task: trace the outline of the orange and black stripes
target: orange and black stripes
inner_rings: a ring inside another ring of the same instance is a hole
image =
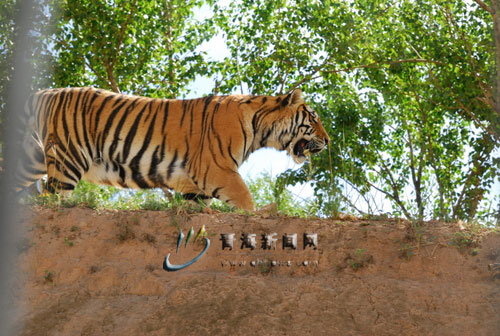
[[[328,137],[316,115],[301,101],[300,92],[278,97],[234,95],[228,96],[211,96],[189,100],[171,100],[129,96],[91,88],[46,89],[38,92],[28,99],[26,112],[27,128],[23,144],[24,154],[19,166],[18,183],[20,187],[27,186],[47,174],[47,187],[48,191],[72,190],[81,178],[97,183],[126,187],[143,188],[161,187],[173,189],[184,194],[189,198],[206,198],[217,197],[237,207],[248,209],[254,208],[251,197],[238,172],[238,168],[252,152],[262,147],[273,147],[279,150],[286,149],[295,159],[300,160],[306,145],[295,146],[300,141],[322,145]]]

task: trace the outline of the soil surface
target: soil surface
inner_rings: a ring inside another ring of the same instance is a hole
[[[33,207],[22,216],[26,232],[18,247],[22,271],[18,283],[23,290],[24,312],[18,328],[20,335],[358,335],[500,335],[500,278],[488,265],[500,263],[500,235],[493,233],[483,236],[479,243],[466,239],[468,235],[457,224],[430,222],[416,230],[409,222],[393,220],[334,220],[249,216],[234,214],[196,214],[144,211],[97,211],[83,208],[55,209]],[[198,262],[179,272],[166,272],[161,268],[165,257],[170,252],[170,261],[175,264],[183,263],[198,255],[204,246],[203,238],[192,244],[194,237],[176,253],[179,226],[186,235],[192,225],[196,232],[204,225],[211,244],[207,252]],[[261,233],[278,233],[276,250],[262,249]],[[256,233],[256,249],[242,248],[241,233]],[[221,233],[235,233],[234,249],[222,249]],[[282,246],[284,233],[297,233],[297,249]],[[304,233],[318,233],[317,249],[304,245]]]

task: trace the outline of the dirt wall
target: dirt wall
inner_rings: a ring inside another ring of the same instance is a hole
[[[82,208],[56,210],[34,207],[22,216],[26,233],[19,245],[19,258],[22,271],[18,282],[23,294],[24,312],[18,326],[21,335],[372,335],[500,335],[500,281],[487,266],[500,262],[500,235],[493,233],[483,237],[479,246],[464,240],[456,224],[429,223],[417,230],[408,222],[357,220],[306,220],[295,218],[246,216],[234,214],[181,214],[141,211],[96,211]],[[171,263],[182,263],[196,256],[203,249],[203,239],[182,247],[175,253],[179,227],[186,233],[192,225],[196,231],[204,224],[211,244],[206,254],[195,264],[179,272],[167,272],[162,269],[163,260],[169,252]],[[261,233],[277,232],[277,249],[263,250],[261,244]],[[241,233],[256,233],[256,249],[241,248]],[[285,233],[297,233],[297,249],[283,248],[282,238]],[[303,246],[303,233],[318,233],[317,249]],[[235,233],[234,248],[222,250],[221,233]]]

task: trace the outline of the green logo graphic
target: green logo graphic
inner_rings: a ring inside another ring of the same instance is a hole
[[[163,269],[169,272],[178,271],[183,269],[191,265],[197,261],[205,254],[208,249],[210,245],[210,240],[206,237],[204,237],[205,241],[205,246],[201,253],[197,256],[191,260],[183,264],[177,265],[171,264],[169,260],[170,252],[166,257],[163,263]],[[184,237],[182,230],[180,230],[177,243],[176,252],[177,253]],[[195,241],[203,235],[205,234],[205,229],[204,225],[200,229],[198,233],[195,238]],[[193,233],[193,229],[193,228],[189,231],[185,246],[189,240]]]

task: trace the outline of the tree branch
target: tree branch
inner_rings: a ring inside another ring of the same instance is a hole
[[[404,205],[399,196],[398,188],[393,176],[390,170],[386,165],[382,157],[377,150],[377,155],[379,156],[379,160],[381,164],[382,168],[386,173],[389,179],[385,179],[393,191],[393,195],[373,185],[372,183],[368,182],[372,187],[381,192],[392,198],[401,209],[405,215],[409,219],[413,218],[409,212]],[[379,172],[375,171],[380,177],[384,178]]]
[[[137,0],[135,0],[131,7],[130,11],[125,22],[123,22],[120,28],[120,32],[119,34],[115,51],[112,57],[105,60],[105,67],[109,82],[113,91],[120,93],[120,90],[115,78],[114,73],[114,66],[117,60],[123,43],[123,39],[125,32],[136,9]]]
[[[405,119],[403,117],[403,123],[406,129],[408,135],[408,139],[410,160],[410,169],[412,182],[414,187],[415,195],[415,200],[417,204],[417,207],[419,215],[419,220],[423,219],[423,214],[424,210],[423,205],[421,194],[422,194],[421,185],[422,163],[422,156],[423,152],[421,148],[419,163],[418,161],[418,170],[417,165],[415,158],[415,152],[413,144],[412,137],[410,130]]]
[[[89,68],[100,81],[104,82],[108,82],[107,79],[100,75],[98,71],[91,65],[89,60],[85,54],[83,57],[85,65]],[[68,42],[62,39],[56,39],[54,38],[49,36],[48,38],[56,43],[59,43],[64,46],[67,50],[71,50],[72,48],[68,43]]]
[[[131,9],[127,18],[125,22],[121,25],[120,29],[120,33],[117,42],[116,50],[114,54],[113,59],[109,62],[112,68],[113,67],[116,61],[122,45],[123,41],[124,34],[130,22],[131,18],[135,11],[137,7],[136,6],[137,0],[134,0],[134,2],[131,7]]]
[[[459,99],[459,95],[454,91],[452,87],[448,87],[449,91],[451,91],[451,95],[455,101],[458,105],[457,111],[464,111],[467,116],[471,118],[475,125],[479,128],[483,130],[487,133],[494,139],[498,142],[500,142],[500,135],[498,135],[492,130],[488,127],[484,126],[481,122],[467,106]],[[434,74],[434,72],[428,67],[429,74],[431,78],[435,82],[436,86],[442,89],[442,91],[446,91],[444,87],[442,86],[440,82]],[[498,105],[498,98],[497,103]]]
[[[347,203],[348,203],[350,207],[351,207],[360,214],[364,216],[371,215],[373,214],[371,213],[367,213],[363,211],[356,207],[356,205],[347,197],[342,194],[340,194],[341,198]]]
[[[384,194],[390,198],[393,199],[403,212],[404,214],[409,220],[413,218],[412,217],[411,215],[404,206],[399,198],[400,197],[396,194],[392,194],[376,186],[372,183],[368,181],[369,186],[380,192]]]
[[[368,64],[355,66],[347,68],[339,69],[326,70],[322,70],[323,67],[330,65],[331,64],[326,63],[326,59],[324,63],[313,68],[313,72],[306,76],[302,79],[294,84],[290,90],[291,91],[306,82],[312,80],[322,77],[322,75],[314,76],[317,72],[321,71],[324,73],[331,73],[350,72],[359,69],[371,68],[375,68],[384,65],[393,65],[405,63],[429,63],[444,66],[445,64],[439,61],[434,61],[436,60],[417,58],[419,59],[408,59],[388,61],[375,62]]]
[[[435,158],[431,136],[426,130],[427,118],[427,113],[420,100],[421,97],[415,92],[413,92],[416,101],[420,112],[422,117],[421,118],[424,125],[423,129],[424,137],[426,138],[427,150],[429,157],[431,166],[434,171],[434,173],[438,186],[439,197],[440,217],[441,220],[448,219],[444,207],[444,190],[441,179],[439,174],[440,170],[438,167],[436,158]]]
[[[108,82],[106,83],[110,84],[108,80],[99,74],[99,73],[90,63],[90,62],[86,56],[84,56],[85,63],[88,68],[94,73],[99,80],[103,82]]]
[[[492,88],[488,85],[482,81],[478,74],[477,68],[475,63],[471,46],[469,42],[466,38],[464,31],[456,21],[449,7],[445,7],[445,11],[443,11],[443,15],[445,15],[451,30],[451,25],[455,29],[460,37],[462,43],[467,51],[468,56],[467,61],[472,69],[472,74],[475,78],[484,96],[485,97],[475,97],[480,101],[488,106],[493,110],[496,109],[494,101],[491,99],[492,95]]]
[[[473,161],[472,166],[469,171],[462,190],[453,209],[453,213],[452,218],[456,220],[460,212],[466,204],[464,204],[464,198],[473,188],[477,189],[481,180],[480,178],[485,172],[487,170],[483,165],[490,157],[492,151],[494,147],[488,147],[482,152],[484,153],[478,152]],[[479,200],[484,192],[484,188],[480,193],[479,197],[469,197],[470,206],[469,215],[472,218],[477,208],[477,204]],[[488,134],[483,132],[482,141],[486,143],[492,142],[488,138]],[[470,213],[472,209],[474,213]]]
[[[283,94],[284,87],[287,79],[288,77],[288,72],[286,72],[283,76],[281,83],[279,94],[281,94],[279,95]]]
[[[496,54],[496,59],[497,81],[497,86],[496,99],[495,110],[500,118],[500,19],[498,15],[499,7],[498,0],[491,0],[491,9],[490,13],[492,14],[493,20],[493,32],[495,44]]]
[[[360,191],[358,187],[357,187],[351,182],[346,178],[342,177],[340,177],[343,181],[347,183],[351,188],[361,196],[367,205],[368,209],[368,213],[366,213],[356,208],[352,201],[348,200],[346,196],[342,195],[346,200],[349,204],[351,206],[357,211],[361,214],[365,215],[366,214],[374,215],[374,212],[370,203],[370,200]]]
[[[105,66],[107,73],[109,82],[111,86],[111,89],[115,92],[120,93],[120,91],[115,79],[113,72],[113,68],[112,64],[108,61],[105,62]]]
[[[474,0],[479,6],[491,14],[493,14],[493,12],[491,8],[482,1],[480,0]]]
[[[292,86],[289,90],[288,92],[290,92],[292,91],[304,83],[314,78],[312,77],[323,67],[329,62],[332,57],[332,55],[328,56],[330,57],[325,58],[325,59],[322,64],[315,66],[317,67],[313,67],[313,71],[309,74],[305,76],[305,77],[294,84]]]
[[[380,65],[393,65],[405,63],[429,63],[438,65],[442,66],[446,65],[442,62],[429,59],[417,58],[415,59],[408,59],[388,61],[374,62],[369,64],[351,67],[337,70],[327,71],[325,71],[329,73],[332,72],[347,72],[352,71],[357,69],[370,68],[374,68],[379,66]]]

